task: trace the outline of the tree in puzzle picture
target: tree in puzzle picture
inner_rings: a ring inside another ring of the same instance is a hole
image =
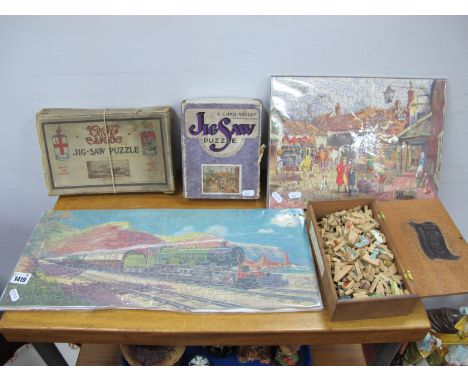
[[[322,309],[322,304],[312,256],[305,228],[303,211],[299,209],[283,210],[137,210],[49,211],[44,214],[35,229],[0,300],[0,309],[54,309],[133,308],[197,312],[244,312],[312,310]]]

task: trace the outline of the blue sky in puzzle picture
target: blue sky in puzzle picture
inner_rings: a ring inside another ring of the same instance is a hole
[[[214,210],[198,210],[162,209],[156,210],[146,209],[134,210],[88,210],[66,211],[50,211],[43,216],[41,223],[52,221],[72,227],[76,229],[83,230],[107,223],[122,222],[128,223],[128,229],[147,232],[157,236],[178,236],[193,232],[204,233],[221,238],[230,242],[274,246],[279,248],[287,253],[291,262],[295,264],[313,267],[313,263],[304,221],[304,214],[302,209],[256,209],[242,210],[236,209]]]

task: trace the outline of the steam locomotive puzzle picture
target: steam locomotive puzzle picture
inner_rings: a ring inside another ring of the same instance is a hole
[[[304,222],[303,210],[298,209],[283,210],[157,210],[49,211],[43,215],[31,237],[0,300],[0,309],[55,309],[134,308],[197,312],[209,311],[238,312],[316,310],[323,308]]]

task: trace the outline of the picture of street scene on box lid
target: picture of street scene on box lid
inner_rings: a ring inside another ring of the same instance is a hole
[[[277,208],[294,207],[305,207],[308,200],[338,199],[353,196],[372,196],[379,200],[426,198],[435,198],[439,186],[446,80],[421,79],[320,77],[271,77],[270,141],[268,189],[269,206]]]
[[[311,253],[304,224],[304,215],[302,209],[284,210],[147,210],[49,211],[44,214],[36,227],[0,300],[0,309],[134,308],[194,312],[247,312],[313,310],[322,309],[322,304]]]

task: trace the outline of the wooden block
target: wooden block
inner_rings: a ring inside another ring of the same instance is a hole
[[[358,278],[361,279],[362,279],[363,275],[362,274],[360,263],[361,262],[357,261],[355,263],[355,270]]]
[[[376,260],[378,255],[379,255],[380,251],[378,248],[373,249],[370,253],[369,256],[369,257],[374,260]]]
[[[352,248],[351,247],[346,245],[344,248],[345,250],[346,255],[348,260],[353,262],[359,258],[359,254]]]
[[[381,260],[379,260],[379,264],[378,267],[380,271],[384,273],[388,271],[388,269]]]
[[[342,238],[344,237],[344,233],[342,227],[338,226],[337,225],[336,232],[337,234],[340,239],[343,240]]]
[[[389,260],[387,261],[392,262],[394,258],[394,257],[392,253],[388,251],[384,251],[380,250],[379,256],[383,258]]]
[[[356,225],[361,223],[363,221],[359,218],[357,218],[349,216],[346,216],[343,218],[347,223],[348,221]]]
[[[366,253],[361,259],[366,262],[376,267],[378,267],[380,261],[377,259],[372,259],[368,253]]]
[[[373,223],[364,223],[366,224],[361,224],[357,225],[358,228],[366,232],[372,230],[375,226],[375,224]]]
[[[359,238],[359,240],[355,245],[356,248],[362,248],[370,244],[370,242],[364,235],[360,235]]]
[[[324,244],[326,248],[332,247],[332,249],[335,245],[334,240],[329,240],[324,243]]]
[[[365,279],[366,279],[370,281],[373,281],[374,277],[368,272],[367,272],[363,273],[364,280]]]
[[[371,288],[371,283],[367,280],[361,280],[359,284],[359,288],[367,291]]]
[[[386,283],[391,281],[392,279],[384,274],[385,273],[380,273],[379,276],[385,283],[386,281]]]
[[[380,295],[385,295],[385,289],[383,285],[384,284],[382,280],[380,278],[379,281],[377,284],[376,289],[376,293]]]
[[[346,295],[342,296],[339,296],[338,300],[348,300],[352,298],[352,296]],[[315,361],[315,358],[314,359]]]
[[[388,284],[387,282],[383,281],[382,284],[385,290],[385,294],[391,294],[391,289]]]
[[[396,295],[400,295],[402,294],[402,290],[400,289],[398,285],[394,280],[390,280],[390,286],[392,294]]]
[[[335,238],[333,234],[329,232],[328,232],[324,235],[324,239],[328,240],[326,241],[330,240],[334,240],[334,238]]]
[[[357,283],[353,280],[350,280],[343,284],[343,286],[345,289],[349,289],[353,290],[353,288],[356,284]]]
[[[396,275],[392,275],[391,277],[395,282],[400,283],[401,283],[402,279],[402,276],[398,275],[394,274]]]
[[[359,238],[359,234],[358,231],[353,228],[353,229],[350,230],[347,236],[347,240],[349,243],[354,245]]]
[[[369,293],[373,293],[376,289],[377,286],[380,281],[380,277],[376,277],[373,282],[369,290]]]
[[[350,221],[346,221],[345,224],[345,229],[349,231],[350,230],[354,227],[354,224]]]
[[[353,298],[361,299],[362,298],[369,298],[368,294],[366,293],[355,293],[351,296],[353,296]]]
[[[386,240],[384,234],[379,231],[375,229],[371,229],[370,232],[374,238],[377,244],[380,244],[385,242]]]
[[[333,256],[334,256],[340,259],[340,261],[344,263],[348,262],[348,260],[343,251],[339,251],[337,252],[333,252]]]
[[[340,250],[346,243],[344,240],[342,241],[333,248],[334,251],[336,252]]]
[[[340,281],[343,278],[352,270],[353,266],[351,265],[344,265],[339,271],[335,273],[334,280],[336,282]]]
[[[342,261],[338,261],[333,263],[333,267],[334,273],[339,272],[343,266],[344,265],[340,262]]]
[[[355,272],[350,272],[349,274],[352,279],[356,282],[359,282],[360,281],[362,277],[360,277],[355,274],[353,273]]]
[[[378,246],[376,247],[378,247],[384,252],[390,252],[390,251],[387,246],[388,245],[382,244],[384,243],[380,243],[376,245]]]

